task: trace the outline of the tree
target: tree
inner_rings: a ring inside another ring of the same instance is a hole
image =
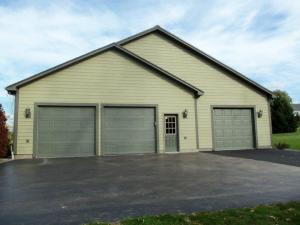
[[[295,117],[297,124],[298,127],[300,127],[300,115],[298,112]]]
[[[297,124],[296,119],[293,113],[293,109],[291,104],[292,100],[286,92],[278,90],[277,90],[273,92],[275,96],[271,103],[272,125],[273,133],[280,133],[295,132],[297,128]]]
[[[8,135],[8,129],[6,123],[7,119],[4,111],[1,104],[0,105],[0,157],[6,157],[8,154],[8,146],[9,142]]]

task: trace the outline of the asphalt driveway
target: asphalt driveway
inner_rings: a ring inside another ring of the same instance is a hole
[[[89,158],[22,160],[5,163],[0,165],[0,222],[7,225],[16,224],[31,225],[64,224],[79,224],[96,219],[105,220],[116,220],[120,218],[150,214],[189,212],[204,210],[214,210],[232,207],[241,207],[273,202],[295,200],[300,200],[300,167],[293,165],[289,165],[259,160],[259,154],[265,155],[265,151],[256,151],[258,160],[244,157],[216,154],[199,153],[183,154],[107,157],[102,158],[96,157]],[[293,158],[300,160],[300,152],[293,154]],[[286,151],[287,156],[292,152]],[[276,157],[276,152],[271,156]]]
[[[254,151],[244,150],[241,150],[237,151],[213,151],[207,152],[207,153],[225,156],[241,158],[257,160],[270,162],[288,165],[292,165],[300,167],[300,150],[291,150],[287,151],[275,150],[269,150],[259,151],[261,150]]]

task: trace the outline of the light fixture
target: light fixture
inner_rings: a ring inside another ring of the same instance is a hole
[[[187,118],[188,116],[188,110],[186,109],[182,112],[183,118]]]
[[[31,113],[30,108],[26,108],[25,111],[25,118],[31,118]]]
[[[258,118],[261,118],[263,114],[263,111],[261,110],[260,109],[257,113]]]

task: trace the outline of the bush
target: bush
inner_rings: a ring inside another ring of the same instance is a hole
[[[275,148],[279,150],[283,150],[291,147],[290,146],[290,145],[286,143],[282,142],[277,143],[275,144]]]

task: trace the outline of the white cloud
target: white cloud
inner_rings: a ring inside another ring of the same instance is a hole
[[[203,50],[271,89],[279,88],[287,90],[295,101],[300,101],[300,69],[299,61],[300,55],[300,1],[294,1],[230,1],[220,0],[207,2],[207,1],[121,1],[117,3],[113,1],[54,1],[48,2],[38,1],[12,2],[8,5],[0,4],[0,102],[4,103],[7,110],[10,106],[7,95],[3,88],[8,85],[21,79],[74,57],[158,24],[173,32]]]
[[[95,48],[94,42],[106,43],[112,41],[113,35],[105,34],[111,31],[118,30],[118,19],[114,13],[110,11],[104,11],[98,14],[91,9],[87,12],[80,14],[70,8],[72,6],[62,7],[61,4],[42,10],[31,6],[19,9],[0,7],[0,20],[1,28],[0,30],[1,56],[10,59],[30,63],[44,63],[42,64],[56,63],[74,55],[79,52],[83,52],[89,49]]]
[[[53,1],[49,5],[27,4],[18,7],[4,6],[0,6],[0,88],[1,86],[0,96],[4,95],[3,87],[13,82],[15,82],[48,67],[52,66],[112,42],[117,41],[133,32],[137,32],[141,30],[157,24],[161,24],[166,25],[175,21],[182,19],[188,7],[184,5],[175,4],[168,11],[169,5],[163,2],[158,4],[141,8],[132,15],[130,11],[125,15],[112,10],[103,3],[89,6],[78,4],[68,1]],[[166,13],[161,14],[160,9]],[[157,7],[159,10],[152,10]]]
[[[251,1],[227,3],[223,1],[218,1],[214,7],[207,10],[204,16],[206,21],[195,22],[194,29],[187,31],[181,31],[182,36],[201,49],[264,85],[273,90],[279,88],[287,90],[292,96],[295,101],[299,101],[300,89],[300,66],[299,62],[300,52],[300,29],[299,25],[300,17],[300,2],[281,2],[277,1],[266,3],[262,1],[254,3]]]

